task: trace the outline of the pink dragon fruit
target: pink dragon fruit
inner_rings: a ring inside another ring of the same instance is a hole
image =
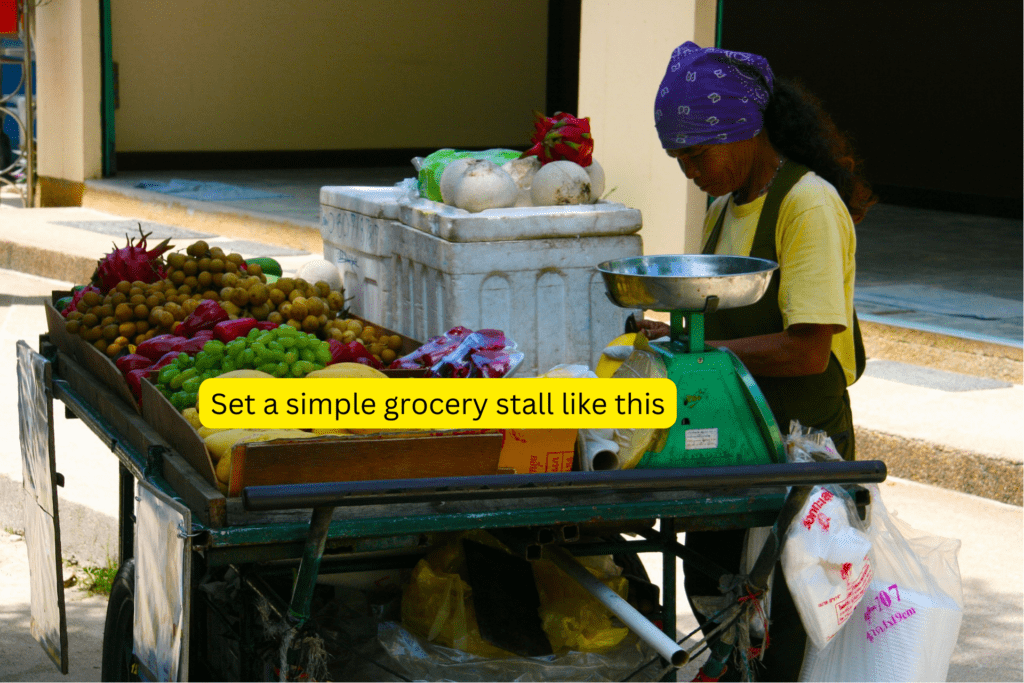
[[[591,166],[594,146],[594,141],[591,133],[589,117],[581,118],[561,112],[556,113],[553,117],[547,117],[539,112],[535,112],[536,119],[534,123],[535,131],[531,138],[533,146],[522,154],[521,158],[536,155],[543,164],[558,160],[566,160],[574,162],[583,167]]]
[[[75,289],[71,300],[63,310],[61,310],[61,315],[66,318],[73,311],[77,310],[77,305],[84,295],[86,293],[92,291],[101,294],[103,293],[96,287],[90,286],[85,286]]]
[[[126,235],[128,242],[125,247],[117,248],[99,260],[97,268],[92,278],[92,283],[100,288],[105,293],[110,291],[121,281],[150,283],[163,279],[165,275],[162,254],[173,248],[169,243],[169,237],[151,250],[147,250],[147,238],[152,233],[143,233],[140,223],[139,228],[141,237],[137,243]]]

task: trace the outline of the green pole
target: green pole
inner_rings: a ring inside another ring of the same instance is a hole
[[[716,19],[716,28],[715,47],[720,48],[722,47],[722,33],[724,2],[724,0],[718,0],[717,4]]]
[[[702,353],[705,349],[705,340],[704,313],[693,313],[688,316],[689,350],[690,353]]]
[[[670,312],[670,340],[677,343],[682,343],[684,338],[684,318],[685,316],[683,311],[675,310]]]
[[[313,508],[309,528],[293,589],[288,615],[290,621],[298,627],[303,626],[310,617],[310,607],[322,557],[325,548],[332,516],[335,508],[332,506]]]
[[[115,89],[114,68],[112,54],[112,40],[110,0],[100,0],[100,10],[101,76],[102,80],[101,103],[101,117],[102,171],[104,178],[116,174],[115,140]]]

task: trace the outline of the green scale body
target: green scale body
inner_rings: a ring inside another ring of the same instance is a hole
[[[739,359],[730,350],[707,348],[704,343],[704,313],[672,311],[670,341],[651,344],[666,364],[668,376],[677,386],[677,422],[668,430],[665,438],[657,442],[662,447],[645,453],[636,468],[674,468],[765,464],[786,462],[781,435],[765,398],[751,375]],[[689,336],[683,336],[684,319]]]

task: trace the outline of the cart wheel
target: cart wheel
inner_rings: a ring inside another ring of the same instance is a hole
[[[138,680],[138,675],[132,673],[133,628],[135,581],[134,557],[120,567],[113,581],[105,619],[102,648],[101,681],[127,681]]]

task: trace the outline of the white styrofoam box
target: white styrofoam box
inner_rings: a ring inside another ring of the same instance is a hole
[[[602,212],[621,211],[624,216],[602,219],[608,223],[618,220],[623,224],[618,233],[603,225],[606,234],[516,239],[518,223],[501,220],[502,239],[490,241],[451,241],[393,220],[386,193],[370,194],[363,188],[324,188],[320,196],[332,203],[320,206],[325,258],[338,263],[343,272],[349,305],[355,313],[415,339],[425,340],[460,324],[473,329],[494,328],[503,330],[526,356],[518,375],[537,375],[560,363],[582,363],[594,368],[605,345],[623,332],[623,324],[630,311],[616,307],[608,299],[596,265],[606,260],[640,255],[639,212],[619,205],[601,207]],[[419,203],[397,199],[400,218],[406,205]],[[536,212],[525,221],[536,223]]]
[[[373,187],[340,186],[321,188],[321,232],[324,243],[324,258],[337,264],[342,273],[347,305],[358,314],[383,324],[383,320],[371,316],[388,308],[386,288],[390,285],[387,269],[391,266],[383,260],[390,255],[388,239],[382,239],[382,231],[390,235],[389,226],[397,224],[399,199],[403,191],[396,187]]]
[[[619,235],[636,233],[641,227],[641,216],[639,211],[617,203],[602,201],[595,204],[490,209],[479,212],[471,212],[448,205],[424,199],[400,200],[399,207],[399,219],[401,223],[453,242],[480,242],[579,236]]]
[[[331,207],[344,209],[367,217],[394,220],[399,219],[398,202],[407,191],[399,187],[355,186],[323,186],[320,192],[320,201],[321,207]]]

